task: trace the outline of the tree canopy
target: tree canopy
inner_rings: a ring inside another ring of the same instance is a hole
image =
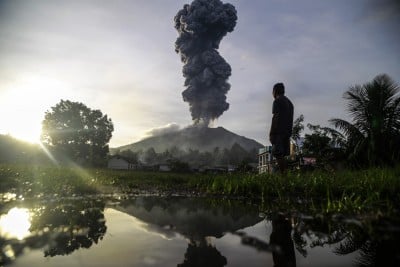
[[[316,157],[320,164],[325,161],[337,160],[341,158],[343,143],[344,136],[340,133],[335,130],[328,127],[322,127],[319,125],[315,125],[308,123],[307,128],[311,131],[311,134],[305,134],[303,146],[303,153],[308,156]]]
[[[82,164],[95,166],[104,165],[106,160],[106,156],[109,150],[108,144],[111,138],[114,129],[112,120],[105,115],[99,110],[92,110],[82,103],[65,100],[61,100],[60,102],[45,113],[45,117],[42,123],[42,133],[41,138],[42,142],[51,148],[60,159],[68,159]]]
[[[384,74],[375,77],[373,80],[362,85],[356,85],[349,88],[344,94],[344,99],[347,100],[347,110],[352,120],[351,122],[337,118],[332,119],[329,121],[346,136],[346,148],[350,158],[355,164],[360,165],[368,164],[371,165],[379,165],[392,164],[400,160],[400,88],[388,75]]]

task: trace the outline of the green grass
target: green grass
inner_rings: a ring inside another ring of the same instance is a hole
[[[396,168],[371,168],[367,170],[348,170],[335,172],[317,171],[304,173],[294,172],[285,176],[265,174],[221,174],[217,175],[205,174],[189,174],[125,171],[116,171],[104,169],[89,169],[57,167],[10,165],[0,165],[0,193],[10,192],[22,197],[27,198],[50,195],[65,196],[120,192],[125,193],[162,192],[190,194],[204,194],[221,196],[246,198],[259,201],[268,209],[311,210],[315,212],[330,213],[343,213],[360,214],[364,213],[383,214],[393,214],[399,211],[400,195],[400,165]]]

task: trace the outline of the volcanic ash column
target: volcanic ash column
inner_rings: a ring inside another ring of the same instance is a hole
[[[175,25],[179,35],[175,43],[175,51],[180,54],[181,60],[184,64],[182,73],[185,79],[184,85],[187,89],[182,92],[183,100],[189,103],[192,118],[195,124],[203,124],[207,127],[211,121],[219,117],[224,111],[228,110],[229,105],[226,101],[226,95],[230,88],[230,84],[227,81],[231,73],[231,67],[220,55],[217,50],[222,39],[228,32],[232,32],[236,24],[237,18],[237,13],[235,7],[228,3],[223,4],[220,0],[194,0],[190,5],[186,4],[176,15],[174,19]]]

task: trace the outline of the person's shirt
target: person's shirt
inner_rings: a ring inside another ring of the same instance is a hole
[[[273,112],[272,122],[271,124],[270,135],[282,135],[290,137],[292,133],[294,108],[292,103],[285,95],[281,95],[276,97],[273,103],[272,114]]]

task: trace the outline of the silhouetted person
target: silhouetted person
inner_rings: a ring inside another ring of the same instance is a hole
[[[290,137],[292,133],[294,108],[292,103],[285,95],[285,88],[283,83],[276,83],[273,88],[273,95],[274,99],[272,112],[273,114],[270,132],[269,136],[272,147],[272,154],[276,159],[281,173],[284,174],[287,168],[287,163],[285,159],[290,153]]]
[[[291,236],[292,227],[289,220],[284,216],[280,214],[275,214],[277,215],[273,215],[272,222],[272,232],[270,236],[270,246],[274,246],[273,252],[273,257],[274,267],[295,267],[296,265],[294,246]]]

